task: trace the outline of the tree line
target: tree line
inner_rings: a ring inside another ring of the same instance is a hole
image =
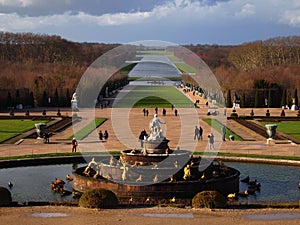
[[[83,74],[92,62],[105,53],[120,45],[118,44],[90,43],[77,43],[66,40],[58,36],[27,33],[14,33],[0,32],[0,108],[14,107],[20,100],[30,107],[41,106],[69,106],[69,100]],[[264,107],[269,95],[272,96],[270,107],[280,107],[284,93],[287,104],[291,104],[295,96],[295,90],[300,88],[300,36],[292,36],[290,37],[277,37],[262,41],[257,41],[234,46],[210,45],[188,45],[184,46],[199,56],[210,68],[218,80],[226,100],[228,89],[231,93],[231,98],[236,94],[239,98],[243,99],[245,107]],[[121,72],[117,74],[106,84],[111,89],[116,88],[116,84],[124,84],[127,75]],[[112,57],[107,59],[113,61],[117,58]]]

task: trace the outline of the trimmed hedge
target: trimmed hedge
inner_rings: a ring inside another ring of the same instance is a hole
[[[118,200],[115,194],[111,191],[104,189],[93,189],[83,193],[79,200],[79,205],[80,207],[89,208],[113,208],[117,206],[118,204]]]
[[[8,206],[12,204],[12,199],[10,191],[6,188],[2,187],[0,187],[0,206]]]
[[[195,208],[223,208],[227,206],[227,199],[221,194],[217,191],[202,191],[195,195],[193,199],[192,200],[192,206]]]

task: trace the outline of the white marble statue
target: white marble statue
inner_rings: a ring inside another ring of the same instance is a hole
[[[77,109],[78,108],[77,103],[78,105],[77,95],[75,91],[73,95],[72,94],[71,105],[72,109]]]
[[[151,121],[149,127],[150,131],[150,135],[148,139],[149,140],[159,140],[164,139],[163,133],[161,128],[160,124],[165,124],[167,123],[163,122],[159,119],[157,114],[154,114],[154,118]]]

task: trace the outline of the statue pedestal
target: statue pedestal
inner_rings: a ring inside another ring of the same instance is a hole
[[[37,143],[44,143],[44,139],[40,137],[37,137],[36,141],[37,139]]]
[[[269,145],[273,145],[276,144],[275,139],[271,138],[268,138],[267,141],[268,146]]]

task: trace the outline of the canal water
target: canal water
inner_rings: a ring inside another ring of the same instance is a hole
[[[247,199],[240,198],[238,201],[250,203],[263,203],[270,202],[274,203],[283,202],[298,202],[300,199],[300,190],[297,185],[300,181],[300,167],[276,165],[248,163],[226,162],[226,165],[239,170],[241,174],[240,177],[241,179],[247,176],[252,180],[256,179],[261,185],[261,190],[254,195],[249,195]],[[20,203],[31,201],[53,201],[70,202],[75,201],[71,195],[61,197],[61,195],[52,191],[50,184],[56,177],[60,179],[65,179],[67,173],[72,174],[72,168],[77,165],[71,164],[63,164],[61,165],[52,165],[14,168],[0,169],[0,186],[8,187],[6,186],[10,180],[14,185],[11,190],[13,201]],[[66,182],[65,189],[72,191],[72,182]],[[240,191],[244,191],[248,188],[246,184],[240,182]],[[79,164],[79,167],[86,164]]]

